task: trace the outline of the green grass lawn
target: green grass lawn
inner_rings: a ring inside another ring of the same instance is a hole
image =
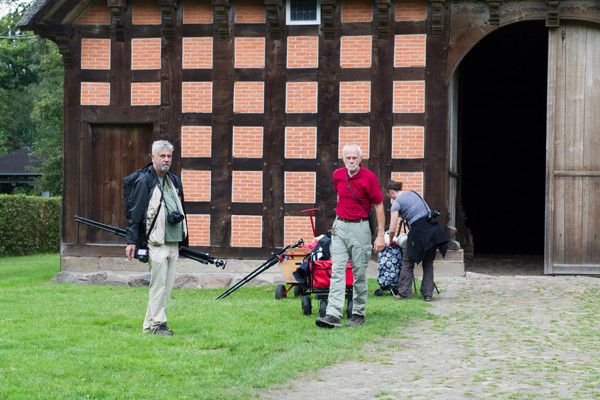
[[[398,335],[401,327],[416,319],[430,318],[426,303],[419,301],[396,301],[392,296],[376,297],[371,295],[378,286],[375,280],[371,280],[366,324],[360,327],[327,330],[316,327],[317,303],[313,296],[313,316],[302,316],[300,298],[275,300],[273,286],[243,287],[223,300],[214,301],[223,290],[174,290],[167,311],[169,326],[176,334],[171,337],[142,334],[142,324],[147,302],[148,288],[55,285],[49,281],[59,271],[59,255],[52,254],[17,258],[0,258],[0,399],[244,399],[256,397],[263,388],[274,387],[300,375],[345,359],[362,359],[361,345],[382,336]]]

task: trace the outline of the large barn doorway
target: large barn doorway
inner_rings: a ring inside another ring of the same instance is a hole
[[[464,223],[472,235],[472,250],[475,256],[486,255],[532,255],[543,260],[545,209],[547,78],[548,33],[543,21],[517,23],[501,28],[481,40],[465,57],[461,63],[459,72],[457,130],[458,181],[457,196],[465,218]]]

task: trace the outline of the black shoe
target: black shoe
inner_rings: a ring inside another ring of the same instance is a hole
[[[365,319],[364,320],[364,316],[356,315],[358,314],[353,314],[351,318],[347,324],[345,325],[348,326],[358,326],[363,324]]]
[[[406,297],[399,294],[395,295],[394,294],[394,298],[395,298],[399,300],[409,300],[412,298],[410,297]]]
[[[153,329],[152,334],[158,335],[171,336],[173,335],[173,331],[168,329],[168,328],[167,324],[162,324]]]
[[[424,296],[424,301],[427,302],[431,302],[432,300],[432,296]]]
[[[320,317],[316,319],[316,325],[323,328],[337,328],[342,327],[342,325],[339,318],[334,317],[330,315],[326,315],[325,317]]]

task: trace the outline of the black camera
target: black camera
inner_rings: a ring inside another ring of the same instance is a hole
[[[178,211],[172,211],[167,215],[167,219],[169,223],[173,223],[172,224],[181,222],[184,218],[184,215],[182,214]]]
[[[134,258],[139,260],[140,262],[147,263],[149,258],[149,250],[146,248],[136,248],[134,254]]]
[[[427,221],[433,224],[433,223],[437,222],[437,217],[440,215],[440,211],[438,210],[432,210],[434,211],[430,211],[427,216]]]

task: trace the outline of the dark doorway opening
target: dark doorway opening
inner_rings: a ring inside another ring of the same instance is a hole
[[[542,255],[544,250],[546,149],[547,70],[548,34],[543,21],[516,23],[500,29],[484,38],[469,52],[460,65],[458,136],[459,184],[460,197],[466,220],[466,225],[471,231],[474,247],[474,255],[491,254],[505,255],[514,254]]]

